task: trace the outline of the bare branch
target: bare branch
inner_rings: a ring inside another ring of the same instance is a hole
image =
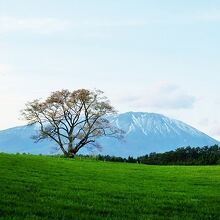
[[[35,100],[26,104],[26,108],[22,112],[23,117],[27,120],[28,124],[40,124],[39,134],[35,136],[35,140],[39,141],[48,138],[57,143],[65,155],[74,156],[83,146],[98,146],[96,139],[102,136],[107,136],[116,138],[120,138],[123,136],[121,130],[112,126],[106,118],[108,115],[117,113],[114,109],[107,98],[103,96],[103,92],[99,90],[91,91],[84,89],[80,89],[72,92],[64,90],[53,92],[45,101]]]

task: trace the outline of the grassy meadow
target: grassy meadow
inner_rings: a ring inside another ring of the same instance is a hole
[[[185,219],[220,219],[220,166],[153,166],[138,164],[118,163],[98,161],[86,159],[76,159],[74,160],[61,158],[42,156],[20,155],[0,154],[0,219],[14,220],[37,219],[67,220],[72,219]]]

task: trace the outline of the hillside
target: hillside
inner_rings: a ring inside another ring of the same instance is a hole
[[[51,219],[55,220],[61,219],[65,220],[76,219],[173,219],[219,219],[220,215],[219,202],[220,204],[220,166],[197,166],[193,167],[189,166],[149,166],[137,164],[115,163],[86,160],[72,160],[42,156],[12,155],[0,154],[0,211],[1,215],[0,219]]]
[[[163,152],[176,149],[177,147],[190,146],[198,147],[196,146],[202,147],[206,145],[210,145],[219,144],[219,142],[196,129],[180,121],[172,119],[162,115],[154,113],[132,112],[126,112],[128,113],[119,114],[109,118],[112,124],[125,131],[125,137],[123,141],[119,141],[111,138],[102,138],[98,140],[102,147],[102,151],[97,151],[91,152],[86,149],[82,149],[79,153],[83,154],[100,153],[106,155],[110,155],[126,157],[131,156],[135,157],[144,155],[153,152]],[[0,152],[15,153],[17,152],[22,153],[24,152],[34,154],[57,154],[56,146],[53,142],[47,141],[40,142],[36,144],[30,137],[37,133],[38,126],[22,126],[1,131],[0,132]]]

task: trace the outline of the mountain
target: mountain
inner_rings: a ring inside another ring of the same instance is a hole
[[[95,151],[93,153],[107,154],[112,155],[125,157],[130,156],[136,157],[137,156],[144,155],[151,152],[163,152],[176,149],[177,147],[190,146],[200,147],[209,145],[219,144],[219,142],[196,129],[180,121],[169,118],[160,114],[139,112],[126,112],[128,113],[119,114],[109,118],[112,124],[125,131],[125,137],[123,141],[119,141],[111,138],[104,137],[99,139],[99,142],[103,147],[101,152]],[[58,152],[54,143],[48,140],[36,143],[30,138],[36,133],[38,126],[21,126],[19,127],[11,128],[6,130],[0,131],[0,151],[3,152],[13,153],[20,152],[18,153],[47,154],[54,154]],[[80,151],[81,154],[88,154],[92,152],[85,148]]]
[[[116,146],[118,150],[118,155],[129,156],[129,155],[136,156],[143,155],[147,153],[156,152],[163,152],[176,149],[177,147],[190,146],[200,147],[204,146],[209,145],[219,144],[219,142],[198,130],[182,122],[177,120],[171,119],[163,115],[154,113],[136,112],[129,112],[115,116],[111,120],[112,123],[126,132],[125,135],[125,139],[126,143],[119,143],[112,139],[107,141],[106,138],[102,141],[103,146],[105,146],[105,150],[109,155],[114,155],[115,149],[116,148],[112,146]]]

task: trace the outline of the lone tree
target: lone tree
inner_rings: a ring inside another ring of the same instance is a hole
[[[23,117],[27,120],[29,125],[39,124],[39,133],[33,137],[37,142],[43,139],[49,139],[57,143],[65,156],[70,157],[74,157],[80,149],[86,146],[100,147],[96,139],[103,136],[108,136],[116,138],[123,138],[123,131],[111,125],[106,116],[117,113],[111,105],[108,99],[104,96],[102,91],[98,90],[92,91],[84,89],[80,89],[72,92],[64,90],[53,92],[45,101],[35,100],[26,104],[26,108],[22,112]]]

